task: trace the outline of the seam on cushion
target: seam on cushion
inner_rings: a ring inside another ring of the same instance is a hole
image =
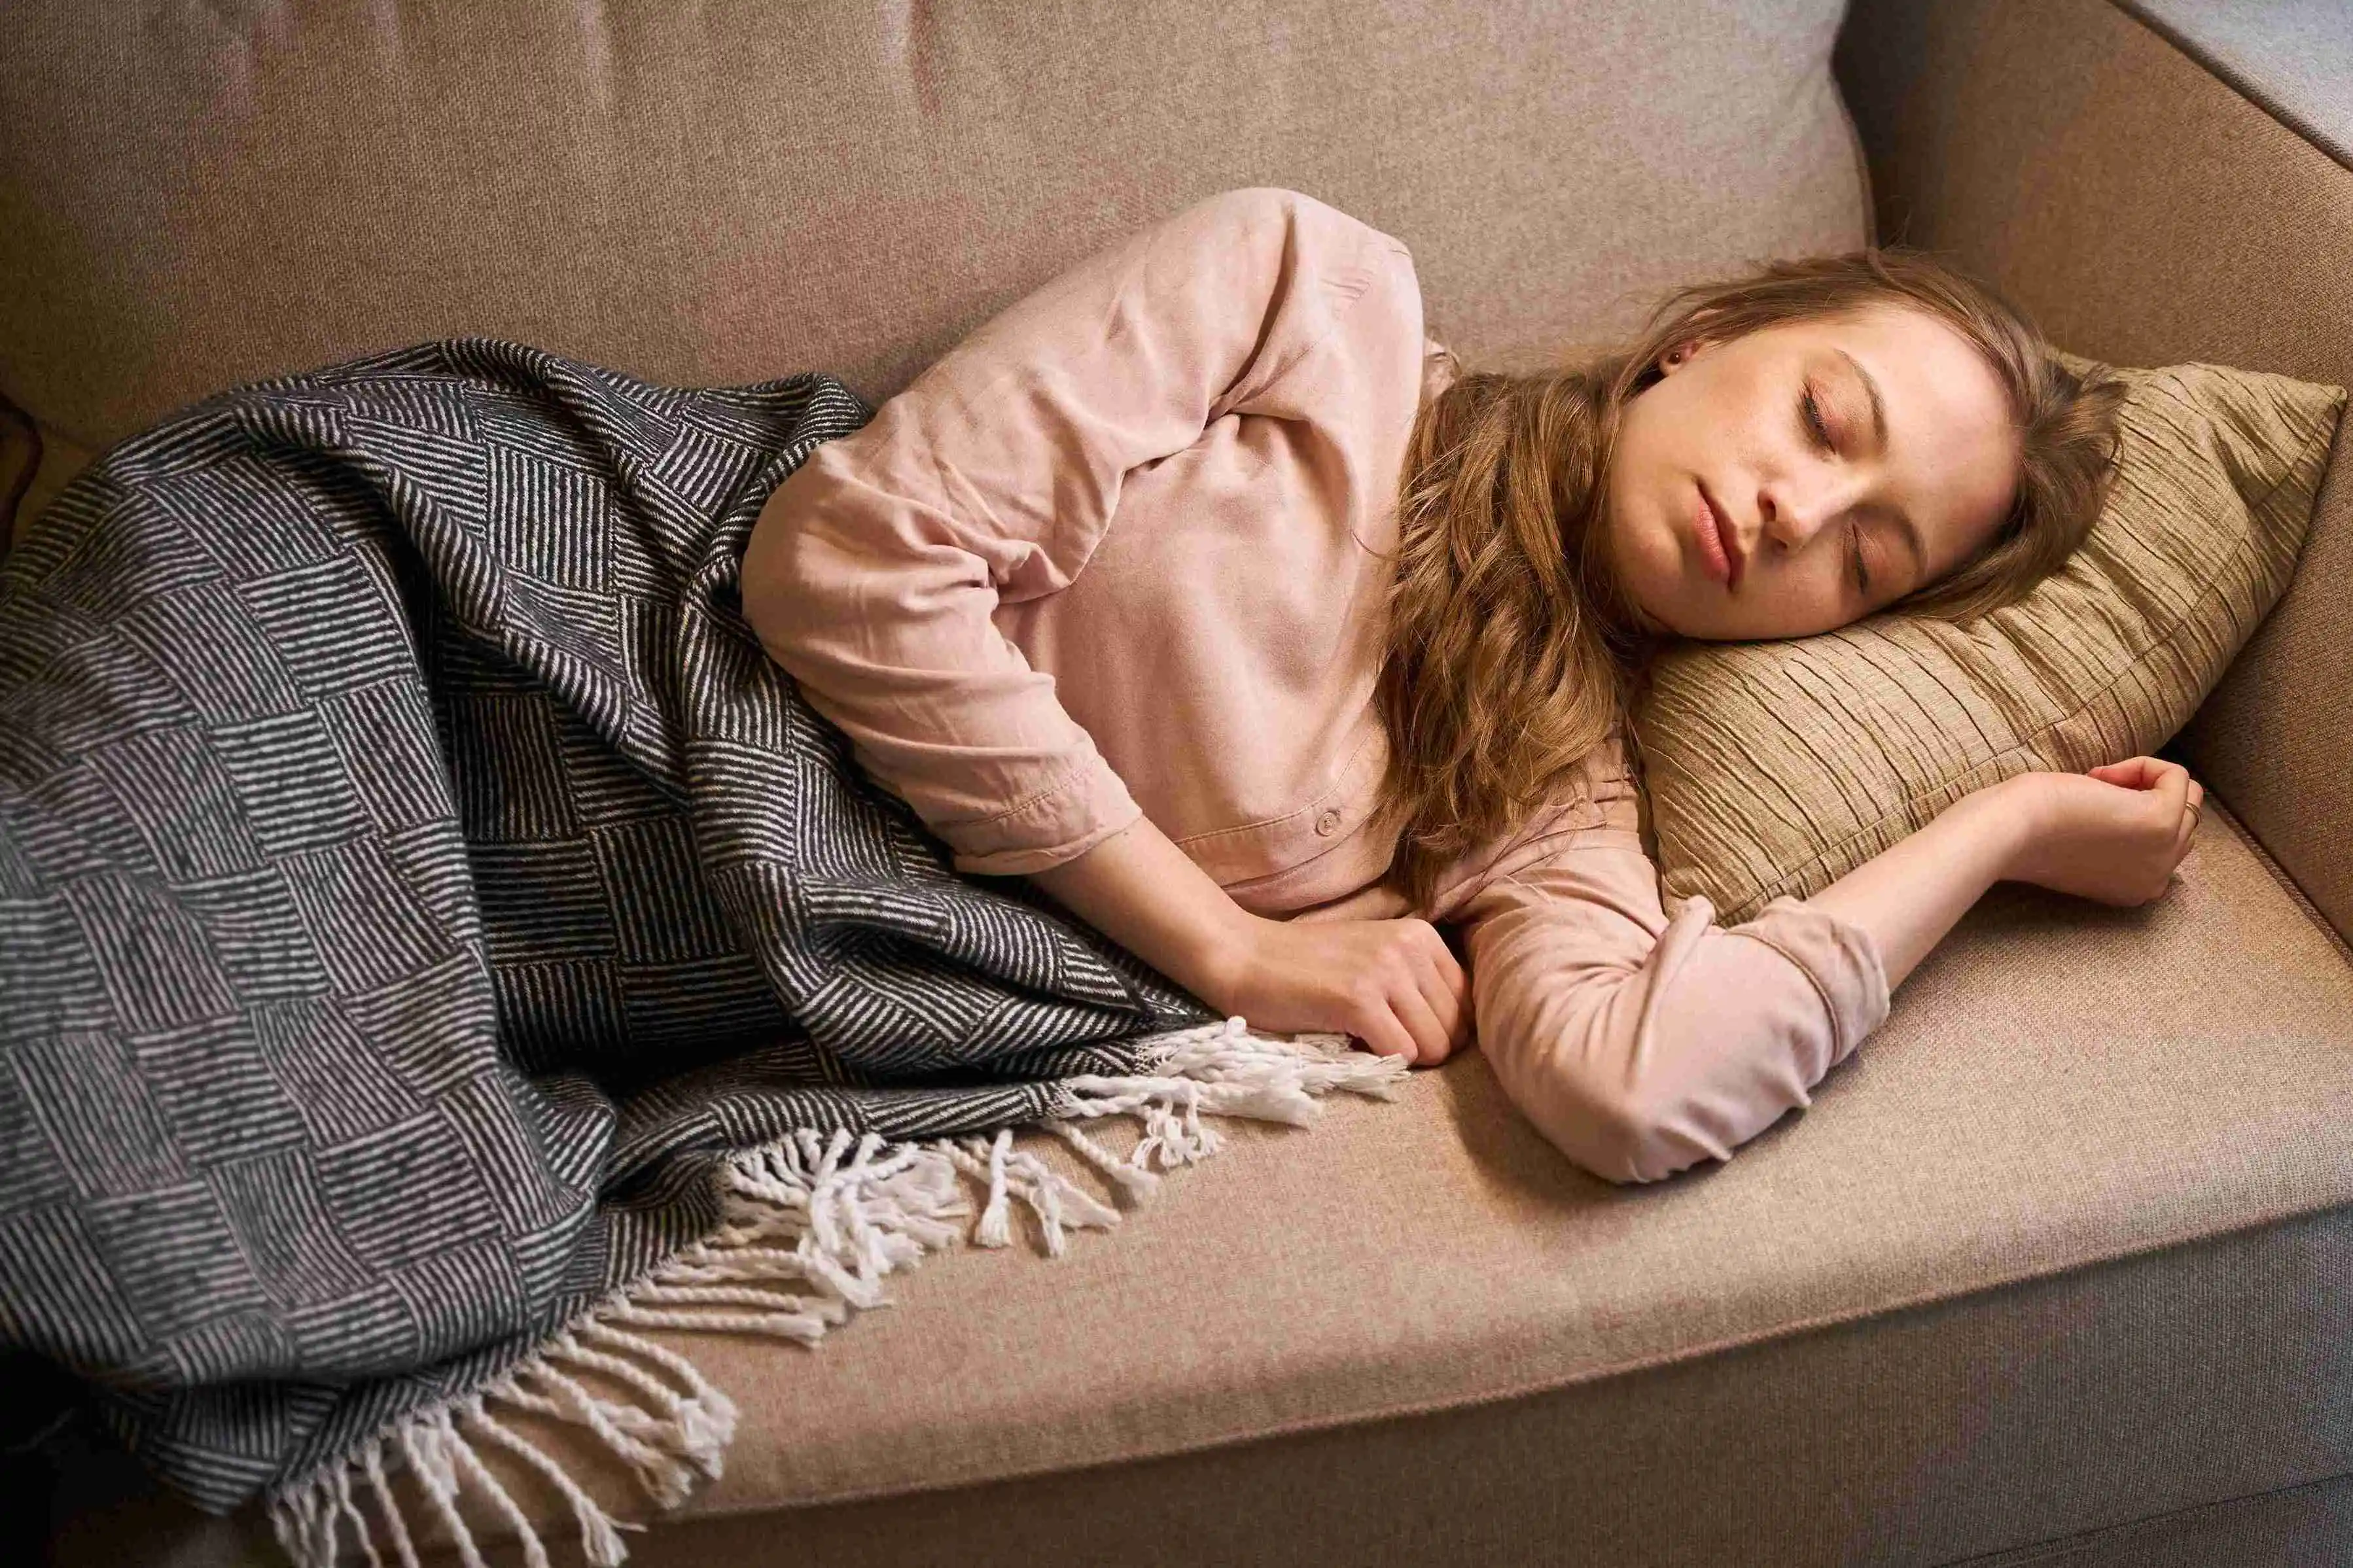
[[[1944,1561],[1933,1568],[1969,1568],[1973,1563],[1999,1568],[2021,1568],[2037,1562],[2064,1563],[2066,1559],[2041,1554],[2029,1559],[2017,1554],[2046,1548],[2066,1549],[2072,1557],[2073,1548],[2124,1539],[2151,1524],[2165,1521],[2211,1514],[2245,1503],[2310,1491],[2353,1480],[2353,1469],[2314,1479],[2160,1510],[2128,1521],[2046,1538],[2036,1542]]]
[[[2348,963],[2353,967],[2353,942],[2338,932],[2282,864],[2271,854],[2253,832],[2221,798],[2210,790],[2206,796],[2207,805],[2215,809],[2226,826],[2242,840],[2245,847],[2299,910]]]
[[[979,1477],[845,1489],[782,1503],[700,1513],[694,1517],[777,1511],[956,1489],[1136,1464],[1285,1437],[1320,1434],[1417,1416],[1447,1414],[1567,1392],[1571,1389],[1691,1363],[1816,1332],[1981,1298],[2192,1247],[2223,1242],[2287,1223],[2346,1212],[2344,1205],[2272,1210],[2244,1223],[2204,1232],[2191,1231],[2157,1242],[1948,1289],[1933,1289],[1882,1303],[1823,1312],[1759,1330],[1642,1355],[1562,1376],[1539,1378],[1492,1391],[1398,1402],[1358,1413],[1313,1416],[1268,1424],[1240,1433],[1154,1447],[1075,1464],[1040,1464]],[[1676,1190],[1672,1176],[1659,1182],[1610,1187],[1623,1204],[1651,1201],[1651,1194]]]
[[[2137,0],[2109,0],[2112,6],[2130,17],[2257,110],[2338,165],[2353,172],[2353,146],[2340,144],[2337,137],[2310,124],[2253,78],[2252,74],[2226,62],[2214,52],[2170,23],[2147,12]]]
[[[1884,826],[1893,816],[1952,788],[1955,784],[2015,759],[2053,731],[2078,719],[2111,693],[2125,677],[2141,668],[2212,595],[2216,586],[2239,558],[2258,553],[2253,543],[2244,543],[2196,585],[2184,608],[2146,644],[2131,653],[2118,668],[2104,677],[2097,691],[2071,710],[2042,723],[2031,734],[1951,780],[1904,797],[1893,811],[1883,812],[1874,822],[1844,837],[1765,885],[1736,907],[1745,919],[1776,896],[1788,893],[1803,875],[1819,868]],[[2290,472],[2247,506],[2251,514],[2266,507],[2298,477]],[[2343,405],[2315,485],[2316,502],[2319,481],[2326,479],[2343,423]],[[1850,647],[1857,646],[1846,631],[1829,633]],[[2305,545],[2299,544],[2295,567],[2301,567]],[[2289,584],[2284,584],[2279,597],[2284,597],[2295,574],[2292,566]],[[2310,520],[2307,516],[2306,545],[2309,543]],[[1906,835],[1920,828],[1907,827]]]

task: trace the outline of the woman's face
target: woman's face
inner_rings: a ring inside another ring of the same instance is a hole
[[[1909,306],[1873,306],[1850,315],[1774,325],[1719,343],[1698,338],[1669,355],[1663,375],[1626,405],[1608,482],[1606,523],[1610,559],[1630,595],[1654,626],[1698,639],[1800,637],[1839,626],[1884,606],[1970,559],[1990,538],[2011,501],[2020,447],[2007,398],[1994,373],[1969,342],[1938,318]]]

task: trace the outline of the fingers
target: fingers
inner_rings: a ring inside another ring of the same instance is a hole
[[[1418,1042],[1380,993],[1370,990],[1359,999],[1347,1031],[1363,1041],[1368,1050],[1382,1056],[1401,1056],[1410,1062],[1419,1058]]]
[[[2141,755],[2087,770],[2088,775],[2109,783],[2134,789],[2145,789],[2149,787],[2160,764],[2158,758]]]
[[[1467,978],[1442,936],[1426,922],[1410,921],[1391,935],[1403,935],[1353,985],[1350,1030],[1378,1054],[1401,1056],[1419,1064],[1439,1064],[1467,1040],[1471,1025]]]
[[[1425,994],[1433,983],[1450,1005],[1436,1007],[1448,1028],[1447,1048],[1450,1052],[1468,1045],[1471,1035],[1472,1008],[1469,978],[1451,945],[1435,926],[1426,926],[1427,939],[1424,944],[1430,958],[1430,966],[1425,974]]]
[[[2202,807],[2205,793],[2201,784],[2193,780],[2189,783],[2177,836],[2176,865],[2187,855],[2202,817]]]
[[[1466,981],[1449,952],[1442,962],[1433,960],[1422,969],[1419,978],[1421,994],[1444,1033],[1434,1055],[1426,1048],[1421,1060],[1430,1063],[1440,1062],[1469,1043],[1471,1009]]]
[[[2188,792],[2190,781],[2188,772],[2179,764],[2159,763],[2158,766],[2165,771],[2156,783],[2156,790],[2178,815],[2187,810]]]
[[[1419,986],[1401,988],[1390,1005],[1414,1040],[1416,1062],[1432,1064],[1443,1060],[1449,1049],[1449,1029]]]
[[[2187,770],[2178,764],[2149,755],[2137,755],[2120,762],[2087,770],[2089,775],[2129,788],[2144,790],[2161,785],[2169,773],[2179,773],[2186,776]]]
[[[1408,926],[1409,946],[1403,952],[1407,972],[1402,984],[1393,985],[1391,1006],[1416,1043],[1418,1063],[1433,1066],[1445,1060],[1462,1041],[1468,1028],[1467,984],[1458,962],[1435,927],[1419,920]]]
[[[2089,776],[2132,789],[2153,792],[2158,800],[2177,816],[2202,806],[2204,791],[2180,764],[2151,756],[2141,755],[2086,771]]]

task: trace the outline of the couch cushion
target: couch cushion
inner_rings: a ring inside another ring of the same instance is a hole
[[[164,3],[137,19],[74,0],[12,5],[0,85],[0,392],[93,449],[227,383],[437,335],[490,332],[670,383],[736,383],[823,368],[884,396],[990,315],[1084,254],[1219,190],[1265,184],[1305,190],[1413,247],[1435,331],[1470,360],[1552,353],[1568,338],[1622,330],[1670,284],[1778,253],[1849,247],[1866,233],[1859,159],[1827,68],[1842,0],[1693,0],[1632,8],[1617,0],[1406,0],[1357,13],[1302,0],[1001,5],[958,8],[951,20],[908,5],[677,8],[425,0],[387,8]]]
[[[686,1507],[704,1517],[944,1488],[1327,1429],[1582,1385],[1597,1400],[1610,1386],[1800,1334],[1909,1315],[1912,1334],[1999,1332],[1928,1309],[2194,1242],[2353,1203],[2353,959],[2217,805],[2167,895],[2140,910],[2115,910],[2006,883],[1986,897],[1900,988],[1887,1023],[1816,1089],[1813,1104],[1717,1163],[1649,1186],[1614,1187],[1569,1166],[1511,1109],[1476,1053],[1412,1077],[1395,1104],[1334,1103],[1313,1131],[1237,1126],[1229,1150],[1170,1182],[1113,1237],[1082,1237],[1059,1262],[961,1249],[932,1259],[816,1350],[718,1335],[677,1340],[745,1411],[724,1475]],[[1780,1456],[1787,1562],[1816,1561],[1841,1509],[1936,1510],[1919,1479],[1940,1468],[2005,1463],[1999,1447],[1960,1448],[1934,1414],[1828,1377],[1777,1396],[1789,1431],[1835,1427],[1882,1467],[1884,1487],[1831,1500],[1852,1478],[1807,1472],[1823,1445]],[[2159,1466],[2153,1452],[2044,1459],[2052,1486],[1987,1504],[2023,1541],[2062,1506],[2056,1469],[2085,1466],[2067,1508],[2142,1489],[2150,1512],[2189,1485],[2168,1467],[2217,1463],[2194,1442]],[[2234,1399],[2276,1399],[2258,1384],[2153,1386],[2147,1373],[2069,1389],[2077,1415],[2168,1419],[2194,1398],[2210,1430],[2232,1430]],[[1546,1450],[1570,1516],[1671,1518],[1694,1477],[1653,1467],[1605,1480]],[[2293,1300],[2255,1299],[2212,1331],[2263,1344],[2268,1310],[2311,1315]],[[656,1529],[633,1545],[639,1564],[695,1561],[694,1531]],[[1709,1381],[1626,1399],[1680,1401],[1677,1422],[1708,1424]],[[1727,1518],[1693,1516],[1658,1560],[1691,1561]],[[2171,1310],[2171,1295],[2134,1280],[2111,1303],[2125,1320]],[[607,1463],[574,1444],[597,1489],[618,1503],[632,1494]],[[115,1551],[116,1564],[187,1540],[187,1521]],[[1987,1352],[1974,1339],[1936,1352],[1963,1376]],[[557,1514],[553,1497],[516,1485],[540,1518]],[[1958,1521],[1921,1515],[1905,1528],[1959,1529]],[[2275,1469],[2222,1485],[2284,1485]],[[80,1526],[81,1552],[108,1538]]]
[[[1505,1101],[1482,1058],[1414,1075],[1397,1106],[1336,1104],[1312,1133],[1242,1130],[1232,1150],[1174,1182],[1114,1239],[1037,1268],[954,1253],[897,1290],[902,1304],[807,1356],[710,1339],[694,1356],[750,1407],[790,1421],[738,1440],[726,1474],[695,1508],[809,1501],[1019,1474],[1527,1392],[2054,1271],[2353,1200],[2353,958],[2295,902],[2223,812],[2210,812],[2174,888],[2148,907],[2121,910],[2004,884],[1907,979],[1891,1019],[1793,1115],[1716,1168],[1636,1193],[1568,1166]]]

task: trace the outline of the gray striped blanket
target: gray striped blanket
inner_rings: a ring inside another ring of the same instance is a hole
[[[696,1307],[768,1311],[779,1331],[807,1337],[913,1247],[936,1244],[951,1164],[988,1188],[997,1241],[1008,1181],[1054,1233],[1092,1213],[989,1131],[1119,1110],[1145,1114],[1165,1164],[1201,1150],[1200,1108],[1297,1118],[1299,1094],[1387,1082],[1325,1054],[1219,1102],[1205,1093],[1271,1050],[1014,880],[965,879],[902,802],[870,783],[739,617],[738,559],[764,499],[817,443],[856,428],[871,412],[838,381],[812,374],[742,388],[680,391],[500,341],[434,342],[223,394],[109,451],[43,514],[0,571],[0,1343],[69,1368],[107,1425],[169,1484],[212,1510],[322,1475],[280,1510],[290,1546],[332,1549],[338,1512],[364,1535],[350,1478],[413,1468],[439,1501],[474,1468],[461,1431],[504,1441],[480,1394],[587,1420],[560,1358],[650,1354],[639,1328],[691,1325]],[[657,1494],[711,1458],[725,1402],[692,1387],[622,1433]],[[769,1225],[801,1247],[797,1291],[761,1302],[720,1252]],[[836,1197],[856,1237],[809,1253]],[[1123,1186],[1146,1176],[1073,1133]]]

